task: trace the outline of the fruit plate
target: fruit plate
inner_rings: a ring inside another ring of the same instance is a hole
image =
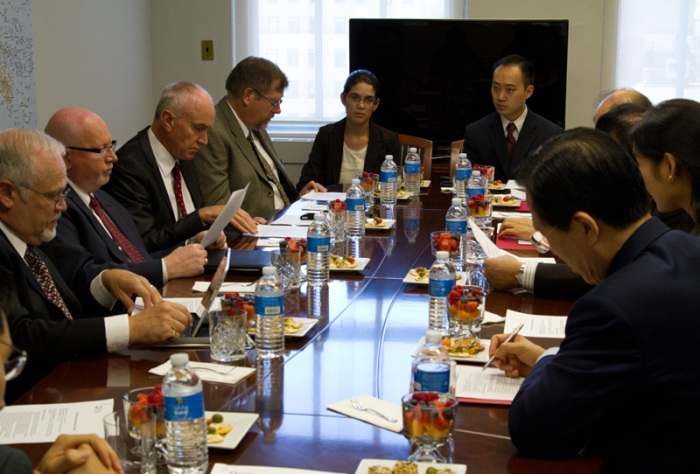
[[[405,276],[403,280],[404,283],[407,283],[421,285],[429,285],[429,280],[421,281],[416,279],[409,271]],[[456,272],[456,280],[458,284],[461,281],[465,281],[466,276],[465,272]]]
[[[417,462],[418,474],[425,474],[428,468],[433,467],[437,469],[444,469],[449,468],[456,474],[466,474],[467,470],[467,466],[462,464],[443,464],[439,463]],[[354,474],[368,474],[370,467],[377,466],[387,467],[387,468],[392,469],[397,461],[393,460],[372,459],[363,459],[358,466]]]
[[[431,181],[432,180],[422,180],[420,184],[420,187],[423,188],[429,188]]]
[[[366,220],[365,225],[365,229],[368,230],[386,230],[390,229],[394,226],[395,222],[395,220],[391,219],[384,219],[383,222],[387,224],[384,226],[379,227],[374,225],[371,225],[367,223],[370,220]]]
[[[329,272],[358,272],[364,270],[371,258],[357,258],[355,259],[357,266],[353,268],[329,268]]]
[[[285,337],[296,338],[304,337],[310,330],[312,328],[318,323],[318,319],[306,318],[292,318],[295,322],[303,324],[302,325],[297,333],[289,333],[285,332]],[[254,336],[255,334],[255,327],[248,327],[248,333]]]
[[[493,205],[497,207],[517,207],[521,205],[521,201],[513,198],[512,196],[506,195],[498,196],[500,195],[495,195],[493,201]],[[507,202],[503,202],[502,199],[507,196],[511,199]]]
[[[485,364],[489,360],[489,355],[490,339],[480,339],[480,341],[486,348],[482,351],[478,352],[471,357],[461,357],[452,355],[449,357],[457,362],[481,364]],[[425,343],[425,337],[422,337],[419,342],[411,356],[413,357],[417,356],[419,350]]]
[[[490,183],[488,185],[488,189],[491,190],[501,190],[505,188],[506,186],[506,184],[501,182],[500,184]]]
[[[223,412],[205,411],[205,415],[206,419],[210,419],[215,414],[221,414],[225,423],[230,424],[233,429],[224,436],[224,440],[219,443],[208,443],[208,448],[231,450],[235,449],[243,438],[259,417],[258,413],[241,413]]]

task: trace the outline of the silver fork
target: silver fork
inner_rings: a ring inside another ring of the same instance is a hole
[[[380,416],[386,420],[393,423],[397,421],[396,419],[389,417],[378,411],[374,409],[369,407],[365,407],[360,400],[352,397],[349,401],[354,409],[361,411],[369,411],[376,414]]]
[[[201,366],[197,366],[195,367],[191,367],[196,371],[198,371],[203,370],[212,372],[221,375],[228,375],[232,373],[236,368],[237,367],[232,367],[224,370],[220,370],[212,368]]]

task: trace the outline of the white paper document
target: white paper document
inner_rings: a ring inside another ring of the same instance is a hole
[[[103,418],[114,410],[114,399],[107,399],[85,402],[27,405],[18,405],[5,407],[0,413],[0,445],[11,444],[54,442],[60,434],[84,434],[95,433],[104,438]]]
[[[473,233],[475,239],[479,244],[488,258],[493,258],[503,256],[510,256],[520,260],[520,258],[508,252],[497,247],[476,224],[470,216],[469,221],[470,229]]]
[[[563,339],[565,335],[566,316],[554,316],[534,315],[517,312],[509,309],[506,314],[506,320],[504,330],[504,334],[509,334],[521,324],[525,324],[519,334],[526,337],[556,338]]]
[[[235,465],[229,465],[217,463],[212,469],[211,474],[340,474],[335,472],[288,468],[257,466]]]
[[[322,201],[327,202],[334,201],[337,199],[341,201],[346,201],[346,193],[342,192],[310,192],[300,197],[302,200],[311,201]]]
[[[284,215],[270,223],[272,225],[298,226],[309,227],[313,222],[313,220],[302,220],[300,215],[296,215],[285,213]]]
[[[208,231],[205,235],[201,243],[205,249],[215,242],[218,237],[231,220],[236,213],[240,208],[242,204],[249,185],[249,182],[243,189],[235,191],[232,193],[223,209]]]
[[[283,238],[288,237],[300,239],[307,237],[308,229],[307,227],[296,226],[262,225],[258,225],[258,234],[243,234],[247,236],[258,237],[272,237]]]
[[[482,371],[482,366],[475,366],[464,364],[458,364],[456,368],[456,397],[460,399],[476,399],[475,401],[483,400],[485,403],[492,402],[512,402],[524,380],[524,377],[513,378],[509,378],[501,370],[494,368],[488,368]]]
[[[199,315],[201,310],[203,310],[203,306],[201,305],[202,297],[180,297],[178,298],[162,298],[166,301],[183,305],[187,308],[190,313],[194,313]],[[144,310],[144,304],[141,297],[136,297],[134,313],[135,314]],[[221,301],[217,299],[212,305],[211,311],[217,311],[221,310]],[[203,282],[206,286],[202,291],[206,291],[210,283],[208,282]]]

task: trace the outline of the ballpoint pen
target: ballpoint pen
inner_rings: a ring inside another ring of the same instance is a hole
[[[507,339],[501,344],[504,344],[510,342],[520,331],[523,327],[524,323],[520,325],[507,337]],[[495,355],[488,360],[484,366],[483,365],[482,371],[486,369],[494,360],[495,359]]]

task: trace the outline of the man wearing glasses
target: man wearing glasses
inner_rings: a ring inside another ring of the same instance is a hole
[[[268,219],[277,211],[297,200],[299,196],[311,191],[325,191],[324,187],[311,181],[298,193],[277,154],[270,138],[265,129],[272,118],[281,111],[282,98],[288,83],[287,78],[277,65],[263,58],[248,57],[237,64],[228,76],[226,83],[227,95],[216,106],[216,118],[210,132],[209,143],[201,149],[194,163],[206,205],[224,204],[232,192],[250,184],[242,207],[250,214]]]
[[[144,278],[124,270],[114,269],[102,272],[82,288],[76,288],[76,293],[68,286],[40,246],[54,238],[58,220],[66,208],[66,171],[62,156],[65,152],[63,145],[47,135],[31,129],[15,129],[0,133],[0,269],[12,276],[20,307],[7,315],[13,341],[29,353],[31,359],[22,375],[8,387],[8,400],[13,401],[59,363],[75,357],[92,356],[122,349],[131,344],[150,344],[178,337],[191,323],[191,315],[184,306],[163,301],[157,290]],[[96,317],[105,314],[120,300],[130,313],[134,309],[133,294],[143,297],[147,309],[130,317],[126,314],[107,317]]]

